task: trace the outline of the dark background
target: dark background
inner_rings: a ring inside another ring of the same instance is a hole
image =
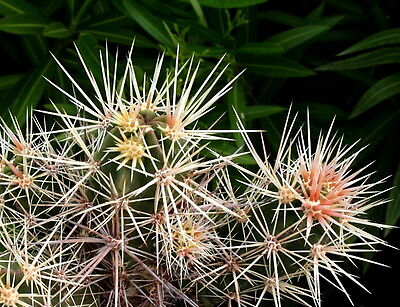
[[[335,115],[338,134],[344,134],[347,144],[360,139],[359,147],[370,144],[361,154],[354,167],[360,167],[371,161],[376,161],[369,171],[376,171],[371,180],[390,176],[380,189],[386,189],[396,185],[400,181],[398,142],[400,75],[400,1],[347,1],[339,0],[317,1],[260,0],[226,1],[196,0],[191,2],[183,0],[158,1],[102,0],[47,0],[10,0],[0,2],[0,66],[0,113],[9,122],[9,109],[23,125],[26,118],[26,110],[32,107],[50,110],[49,98],[68,112],[75,112],[65,97],[43,80],[43,74],[65,89],[71,89],[70,83],[49,54],[54,53],[83,87],[90,90],[74,49],[74,41],[96,77],[100,75],[98,52],[105,49],[106,39],[112,55],[119,49],[121,68],[132,41],[135,37],[134,57],[138,73],[151,72],[156,58],[160,51],[166,51],[166,66],[173,65],[177,45],[180,45],[180,61],[187,60],[193,52],[204,60],[199,76],[205,76],[222,55],[226,54],[224,62],[230,63],[225,82],[243,69],[248,68],[228,95],[221,101],[203,124],[210,124],[224,112],[228,115],[220,121],[219,126],[236,128],[232,105],[241,115],[246,127],[267,130],[267,147],[272,154],[277,148],[287,109],[291,103],[294,111],[300,113],[299,127],[305,120],[308,107],[311,115],[312,129],[316,137],[321,128],[326,129]],[[397,306],[400,267],[398,250],[386,248],[372,259],[390,265],[390,269],[360,264],[358,271],[362,281],[373,294],[369,295],[351,283],[346,283],[356,306]],[[370,212],[370,218],[381,223],[396,224],[400,215],[399,189],[395,188],[384,196],[392,199],[391,203]],[[324,297],[324,306],[350,306],[344,296],[335,292],[327,291]],[[243,143],[239,136],[234,144],[215,144],[216,151],[230,153]],[[376,39],[365,47],[339,56],[339,53],[376,34]],[[395,230],[385,237],[393,245],[399,247],[399,232]]]

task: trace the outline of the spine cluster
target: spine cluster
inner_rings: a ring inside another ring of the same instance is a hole
[[[348,279],[364,288],[346,264],[360,261],[375,262],[362,256],[385,242],[368,231],[372,227],[388,227],[368,220],[367,210],[387,202],[378,196],[385,192],[376,187],[383,181],[370,183],[365,169],[353,170],[352,164],[361,150],[355,151],[355,144],[348,146],[329,129],[314,142],[309,129],[294,130],[295,117],[288,115],[278,153],[274,159],[268,157],[263,140],[254,144],[238,118],[238,131],[220,130],[202,126],[199,120],[213,109],[214,105],[230,88],[233,81],[217,89],[227,67],[222,67],[223,59],[200,81],[196,76],[200,66],[191,58],[180,66],[178,56],[174,69],[163,70],[163,55],[158,58],[152,76],[138,80],[130,51],[123,72],[110,63],[108,54],[100,55],[103,75],[99,78],[90,72],[77,50],[92,87],[92,93],[83,90],[58,61],[61,68],[72,82],[74,89],[72,94],[48,80],[67,96],[77,110],[76,114],[65,113],[54,104],[55,111],[37,117],[31,114],[24,130],[15,122],[11,128],[3,123],[0,140],[0,306],[13,306],[282,306],[287,299],[308,306],[321,306],[323,286],[334,287],[352,300],[341,280]],[[208,145],[227,139],[234,133],[240,133],[246,144],[246,151],[223,157]],[[235,158],[250,153],[256,164],[249,167],[238,164]]]

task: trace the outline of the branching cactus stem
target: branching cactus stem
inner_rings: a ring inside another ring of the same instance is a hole
[[[181,63],[178,52],[172,68],[164,69],[164,53],[158,57],[152,76],[138,79],[130,50],[124,69],[110,65],[110,53],[100,54],[102,76],[94,76],[76,49],[92,88],[86,91],[62,65],[62,60],[55,59],[72,84],[71,92],[49,81],[77,107],[75,114],[67,113],[54,102],[54,112],[44,111],[45,121],[32,112],[23,131],[14,118],[12,128],[1,122],[0,145],[0,306],[24,306],[91,306],[273,306],[282,307],[288,299],[306,306],[322,306],[323,288],[332,285],[351,301],[351,296],[341,280],[346,279],[367,290],[344,263],[364,262],[383,265],[363,256],[365,252],[376,252],[378,245],[389,245],[370,229],[391,227],[368,220],[368,209],[388,203],[380,196],[386,191],[379,188],[385,179],[373,183],[367,167],[354,171],[353,164],[361,150],[355,150],[356,144],[348,146],[332,132],[332,125],[314,141],[308,120],[305,128],[296,129],[291,118],[296,116],[289,112],[277,154],[270,157],[263,138],[264,132],[246,130],[238,116],[236,130],[218,129],[219,122],[206,129],[202,121],[230,89],[236,77],[222,85],[228,65],[225,58],[220,59],[214,68],[205,74],[194,56]],[[243,138],[245,146],[226,156],[213,145],[235,139],[235,134]],[[253,161],[253,165],[242,165],[239,160],[244,156]],[[252,143],[260,135],[262,142]]]

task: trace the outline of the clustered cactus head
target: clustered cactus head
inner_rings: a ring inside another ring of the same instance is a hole
[[[229,89],[234,79],[217,90],[226,69],[221,60],[199,85],[196,75],[200,64],[191,58],[181,65],[177,55],[175,67],[163,73],[163,55],[158,58],[152,76],[138,80],[130,51],[121,78],[117,78],[117,66],[110,67],[108,54],[100,55],[103,73],[101,82],[89,70],[77,50],[95,94],[86,93],[67,71],[58,63],[73,84],[74,90],[72,94],[54,84],[77,108],[77,114],[68,114],[54,106],[56,112],[47,112],[53,125],[32,115],[23,131],[15,121],[12,128],[2,123],[0,174],[0,305],[8,306],[225,306],[282,306],[284,300],[292,300],[307,306],[320,306],[323,285],[333,286],[352,300],[341,280],[346,278],[365,288],[342,262],[373,261],[362,257],[362,252],[375,251],[377,244],[386,244],[383,240],[368,232],[369,227],[388,227],[368,220],[367,210],[387,202],[378,197],[382,192],[374,188],[383,181],[369,183],[370,174],[353,170],[351,166],[360,150],[356,152],[330,131],[320,135],[316,144],[311,143],[310,129],[294,131],[294,121],[288,117],[278,153],[274,161],[266,156],[267,149],[253,145],[249,134],[238,120],[239,131],[201,129],[198,122]],[[208,144],[228,138],[221,133],[234,133],[240,131],[248,151],[224,157],[213,151]],[[235,162],[235,158],[249,152],[256,162],[256,167],[245,167]]]

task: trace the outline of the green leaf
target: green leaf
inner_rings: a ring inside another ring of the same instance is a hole
[[[44,36],[54,38],[65,38],[70,36],[71,34],[64,24],[63,24],[60,22],[53,22],[44,28],[43,33]]]
[[[325,3],[322,3],[315,9],[309,13],[305,19],[308,24],[313,24],[318,20],[320,19],[323,13],[325,7]]]
[[[68,78],[63,71],[59,65],[55,65],[55,68],[54,73],[52,77],[52,81],[60,87],[68,92],[73,90],[73,86]],[[67,104],[69,100],[69,98],[63,93],[58,89],[53,86],[49,86],[51,87],[48,87],[48,95],[54,103],[60,104],[59,103],[63,104]]]
[[[164,25],[159,18],[154,17],[149,11],[140,5],[136,2],[127,0],[123,0],[123,4],[126,10],[126,13],[133,19],[147,32],[159,42],[163,45],[167,47],[174,47],[173,43],[169,36],[168,32],[166,30]]]
[[[327,3],[332,6],[337,8],[338,9],[348,13],[353,18],[358,15],[362,15],[364,13],[362,7],[357,3],[353,1],[332,0],[326,0]]]
[[[369,36],[340,53],[339,55],[344,55],[359,51],[391,44],[400,44],[400,28],[395,28],[393,29],[385,30]]]
[[[282,137],[282,128],[281,126],[283,122],[284,124],[284,118],[281,117],[283,116],[276,116],[280,118],[279,123],[278,125],[273,119],[274,116],[268,116],[262,121],[260,121],[261,128],[267,131],[265,135],[267,140],[269,144],[269,148],[271,148],[271,152],[277,152],[278,150],[280,141]]]
[[[341,71],[336,71],[339,76],[347,78],[356,83],[369,87],[373,85],[376,81],[376,80],[377,79],[370,75],[357,70],[345,70]]]
[[[264,18],[268,20],[273,21],[280,24],[286,25],[292,27],[297,27],[305,25],[303,19],[297,16],[281,11],[275,10],[270,10],[272,11],[261,12],[258,14],[259,18]]]
[[[65,112],[70,115],[76,115],[77,113],[77,111],[76,106],[70,103],[55,103],[56,109],[53,104],[45,104],[44,103],[43,108],[50,111],[57,111],[57,109]]]
[[[363,95],[357,103],[352,112],[349,118],[353,118],[357,116],[371,108],[381,102],[395,95],[400,93],[400,73],[397,73],[380,80],[370,87]]]
[[[246,7],[262,3],[267,2],[267,0],[198,0],[199,4],[204,6],[216,8],[231,8]],[[184,0],[182,1],[189,2],[190,2],[190,0]]]
[[[352,57],[348,59],[338,61],[321,66],[315,69],[317,70],[322,71],[348,70],[356,69],[380,65],[400,62],[400,47],[389,47],[376,50],[360,55]]]
[[[82,24],[89,27],[116,27],[128,25],[131,25],[133,22],[130,18],[124,15],[122,15],[117,11],[113,11],[115,12],[105,13],[107,14],[96,15],[92,17]]]
[[[101,14],[103,14],[110,11],[111,9],[111,7],[107,0],[98,0],[94,2],[91,8],[91,9],[96,15]]]
[[[247,106],[245,110],[245,115],[247,119],[248,120],[252,120],[260,118],[285,111],[287,108],[285,107],[269,105],[259,105],[255,106]]]
[[[395,131],[392,129],[396,128],[396,124],[398,122],[400,115],[400,110],[396,109],[397,110],[386,110],[380,114],[376,114],[370,121],[368,121],[366,126],[362,128],[359,134],[361,139],[363,137],[363,143],[367,145],[368,144],[376,144],[386,138],[388,133]],[[368,131],[368,135],[366,135],[365,131]]]
[[[328,26],[318,25],[313,25],[309,26],[303,26],[288,30],[270,37],[268,40],[269,42],[273,42],[277,44],[281,47],[286,51],[301,44],[306,42],[328,30],[329,28]]]
[[[45,19],[41,15],[23,14],[18,15],[13,15],[7,16],[1,19],[0,20],[0,30],[11,33],[16,34],[38,34],[42,32],[47,23]]]
[[[296,108],[304,110],[308,109],[311,118],[315,120],[319,120],[321,121],[328,122],[332,121],[334,115],[337,120],[344,120],[348,118],[348,114],[341,109],[334,105],[323,103],[319,101],[317,102],[314,101],[310,102],[307,101],[296,104]]]
[[[92,27],[84,29],[84,31],[93,35],[97,39],[101,40],[105,40],[119,44],[131,46],[133,42],[136,47],[151,48],[157,48],[156,44],[144,37],[140,35],[134,33],[130,30],[114,27]]]
[[[53,59],[50,57],[48,57],[33,71],[24,76],[15,86],[15,91],[12,91],[17,95],[12,95],[13,99],[9,105],[10,112],[18,119],[19,123],[23,123],[25,119],[26,113],[29,109],[34,108],[39,102],[43,94],[46,87],[46,83],[43,76],[49,77],[52,72],[53,63]]]
[[[289,59],[278,57],[272,57],[264,57],[260,58],[257,62],[246,63],[242,63],[243,66],[248,68],[251,71],[257,74],[270,77],[282,78],[291,77],[303,77],[310,76],[315,74],[313,71],[294,61]]]
[[[67,0],[67,4],[69,16],[73,17],[75,9],[76,3],[77,0]]]
[[[45,38],[38,34],[34,35],[27,35],[22,37],[21,40],[23,48],[24,51],[28,58],[32,63],[35,66],[48,56],[49,52],[47,43],[45,39]]]
[[[320,25],[327,26],[330,28],[334,27],[337,24],[344,19],[345,16],[343,15],[337,15],[339,16],[335,16],[324,18],[322,18],[315,22],[314,21],[314,25]],[[345,31],[349,31],[348,29]]]
[[[240,121],[245,122],[246,120],[244,111],[246,107],[246,98],[243,87],[239,79],[234,83],[233,87],[229,93],[227,97],[228,107],[228,111],[230,122],[231,129],[235,130],[238,129],[237,124],[238,118],[237,120],[236,113],[240,116]],[[244,141],[240,134],[236,133],[234,136],[238,147],[244,145]]]
[[[21,74],[12,74],[10,75],[6,75],[0,76],[0,91],[5,91],[9,89],[19,81],[23,75]]]
[[[190,2],[198,18],[199,23],[203,26],[207,27],[207,22],[205,18],[204,13],[198,0],[190,0]]]
[[[76,14],[72,14],[71,22],[70,24],[70,28],[74,31],[84,17],[86,12],[92,7],[94,0],[82,0],[78,2],[79,4],[79,8]]]
[[[64,1],[54,0],[47,0],[42,3],[40,7],[40,11],[42,15],[49,16],[53,14],[63,6],[65,5]]]
[[[37,11],[37,8],[31,4],[24,0],[0,0],[0,14],[5,15],[18,14],[29,13],[33,13]]]
[[[193,22],[189,20],[184,20],[180,19],[176,21],[178,24],[189,28],[189,32],[191,33],[199,36],[210,42],[212,42],[219,45],[223,44],[224,45],[228,44],[229,40],[228,39],[217,32],[209,28],[205,27],[201,25],[196,22]]]
[[[211,143],[209,146],[212,150],[219,154],[223,156],[228,156],[238,152],[238,147],[233,145],[234,143],[226,141],[225,142],[221,142],[215,143]],[[233,159],[233,161],[239,164],[246,165],[253,165],[257,164],[253,157],[249,154],[244,154],[241,156],[237,157]],[[207,151],[202,152],[202,154],[207,157],[211,158],[215,158],[215,155]]]
[[[345,30],[331,30],[319,38],[319,41],[324,42],[348,42],[346,41],[352,42],[361,38],[359,37],[363,37],[363,33],[356,31],[347,29]]]
[[[396,224],[400,218],[400,166],[399,166],[396,173],[393,183],[394,189],[392,189],[389,198],[391,201],[387,207],[386,211],[385,224],[392,225],[396,225]],[[385,232],[385,237],[390,231],[390,229],[386,229]]]
[[[187,45],[182,45],[181,48],[182,54],[190,54],[195,53],[197,57],[206,58],[215,58],[220,59],[226,52],[227,54],[227,49],[223,48],[213,47],[214,46],[209,47],[202,45],[197,45],[185,44]]]
[[[250,43],[243,46],[238,49],[237,51],[242,54],[249,54],[268,55],[275,55],[282,54],[284,50],[279,44],[271,42],[265,41],[264,42],[254,43]]]
[[[390,19],[389,19],[387,14],[384,9],[380,6],[379,5],[379,1],[368,1],[370,13],[372,15],[374,26],[380,29],[385,29],[389,28],[388,24]]]
[[[94,75],[97,80],[101,80],[102,76],[101,65],[99,57],[99,52],[100,48],[97,43],[97,40],[91,35],[86,33],[82,33],[79,38],[76,44],[84,60],[87,67]]]

